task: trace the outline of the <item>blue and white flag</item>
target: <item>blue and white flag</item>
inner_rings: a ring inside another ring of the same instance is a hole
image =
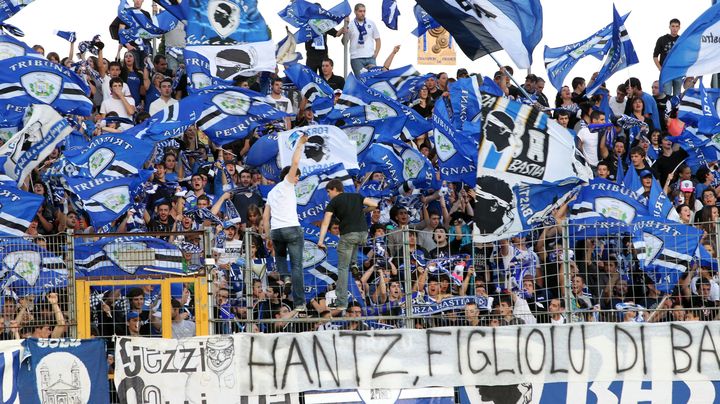
[[[0,244],[0,256],[2,280],[2,289],[5,294],[13,294],[19,297],[27,295],[42,295],[43,293],[67,287],[68,272],[63,259],[51,253],[34,243],[24,239],[7,239]]]
[[[700,135],[694,134],[688,130],[684,130],[680,136],[672,136],[667,138],[671,141],[678,144],[681,148],[687,152],[688,156],[685,162],[691,169],[694,174],[699,167],[708,166],[710,162],[716,161],[720,160],[718,148],[713,143],[714,139]]]
[[[67,120],[62,117],[48,105],[37,104],[26,110],[25,124],[22,130],[11,137],[4,145],[0,146],[0,172],[6,175],[21,184],[41,162],[45,160],[56,147],[62,141],[72,132],[72,128]]]
[[[4,112],[1,121],[11,123],[18,123],[22,118],[24,110],[33,104],[46,104],[51,106],[60,113],[87,116],[91,114],[93,104],[89,98],[90,90],[84,79],[65,67],[34,56],[20,56],[0,61],[0,107]]]
[[[420,37],[428,31],[434,29],[441,27],[441,25],[430,16],[420,5],[416,4],[414,7],[413,11],[418,25],[416,29],[412,31],[413,35]]]
[[[639,62],[623,20],[613,5],[613,25],[612,30],[611,45],[603,65],[595,80],[587,89],[585,94],[589,97],[608,79],[615,73]]]
[[[593,214],[589,212],[581,217],[571,217],[568,222],[569,236],[571,240],[571,245],[575,245],[575,242],[581,240],[588,238],[608,237],[610,236],[615,237],[621,234],[632,232],[632,225],[622,221],[609,217],[605,217],[598,213]]]
[[[325,250],[321,249],[316,245],[319,237],[319,229],[314,226],[310,225],[304,227],[303,268],[304,277],[305,295],[306,300],[312,299],[325,292],[329,286],[334,284],[337,280],[337,270],[338,258],[336,249],[340,238],[328,233],[325,238],[324,242],[326,246]],[[347,278],[351,279],[350,274]]]
[[[446,99],[440,98],[435,102],[434,111],[432,117],[434,128],[434,134],[431,138],[435,146],[438,158],[438,163],[441,179],[451,182],[462,182],[468,185],[474,185],[477,171],[476,164],[476,152],[478,143],[471,133],[455,129],[452,125]]]
[[[0,22],[3,22],[17,13],[23,8],[34,0],[0,0]]]
[[[232,85],[232,81],[223,80],[213,76],[210,70],[210,63],[206,57],[201,54],[185,48],[183,51],[183,56],[185,61],[188,89],[189,93],[193,94],[198,90],[211,86],[220,85]]]
[[[76,176],[88,178],[93,178],[105,176],[112,177],[124,177],[137,175],[153,151],[153,143],[148,141],[114,134],[106,134],[94,138],[80,155],[67,158],[75,166]]]
[[[702,115],[701,116],[697,123],[698,133],[709,135],[714,135],[720,132],[720,116],[718,116],[717,106],[718,96],[718,89],[712,89],[715,96],[711,96],[705,88],[701,78],[700,77],[699,91]]]
[[[299,180],[295,186],[297,201],[298,218],[301,224],[308,224],[322,220],[327,206],[330,200],[326,190],[326,186],[328,182],[334,179],[341,180],[344,186],[345,192],[355,192],[353,180],[349,173],[345,169],[342,164],[336,164],[330,167],[318,169],[306,174]]]
[[[476,76],[460,79],[453,83],[449,86],[450,98],[453,112],[452,121],[456,129],[479,134],[482,108],[481,102],[483,93],[499,97],[503,97],[504,93],[491,78]]]
[[[24,56],[43,58],[43,56],[35,51],[25,43],[9,35],[0,34],[0,60],[8,59],[10,58]]]
[[[296,51],[297,47],[297,42],[293,34],[289,30],[286,26],[287,35],[277,44],[276,51],[276,61],[278,64],[282,64],[286,66],[294,63],[298,63],[303,58],[301,53]]]
[[[517,67],[521,69],[531,68],[533,50],[542,38],[543,14],[542,7],[539,0],[518,0],[510,2],[501,0],[469,0],[460,2],[456,0],[416,0],[419,5],[449,32],[466,55],[473,60],[494,52],[505,49]]]
[[[313,111],[317,117],[322,117],[328,114],[332,110],[334,103],[333,94],[333,90],[328,83],[314,72],[305,66],[300,64],[293,64],[285,69],[285,74],[296,86],[304,98],[306,98],[310,104]]]
[[[171,13],[167,11],[162,11],[155,15],[148,16],[139,8],[132,8],[128,6],[126,2],[121,0],[118,9],[118,18],[124,23],[125,28],[118,30],[119,42],[124,45],[131,43],[143,50],[146,42],[151,39],[161,37],[166,33],[174,29],[180,21]]]
[[[630,165],[623,179],[622,185],[627,188],[634,192],[638,197],[641,202],[645,203],[643,195],[644,191],[644,187],[642,186],[642,182],[639,176],[637,171],[634,166]]]
[[[675,222],[680,222],[679,216],[672,203],[661,187],[659,181],[653,177],[649,196],[648,199],[648,209],[652,216],[656,218],[666,219]]]
[[[611,23],[582,41],[560,47],[552,48],[545,46],[544,53],[544,61],[550,82],[556,89],[560,90],[563,84],[564,79],[577,62],[578,60],[587,56],[593,56],[600,59],[606,54],[612,43],[611,42],[613,23]],[[630,13],[626,13],[622,18],[623,23],[626,20]]]
[[[633,222],[633,245],[637,252],[637,256],[641,267],[647,275],[654,279],[657,289],[663,293],[671,293],[675,287],[681,274],[689,270],[689,265],[696,253],[703,231],[692,226],[656,218],[638,217]]]
[[[24,362],[19,375],[19,397],[22,403],[35,404],[42,404],[47,403],[49,398],[61,395],[78,398],[78,402],[109,404],[109,390],[107,353],[105,340],[101,338],[93,339],[42,339],[31,338],[23,340],[24,354]],[[63,392],[57,395],[53,392]]]
[[[385,25],[392,30],[397,30],[397,26],[398,18],[400,14],[398,7],[397,0],[383,0],[381,8],[382,8],[382,19]]]
[[[413,109],[394,100],[377,91],[366,86],[352,74],[347,77],[343,93],[332,111],[326,116],[326,121],[342,120],[348,125],[361,126],[369,122],[380,120],[389,125],[399,122],[403,124],[402,134],[410,138],[415,138],[433,130],[432,124]],[[380,139],[388,141],[399,137],[401,133],[397,133],[379,130]]]
[[[720,15],[720,2],[712,6],[697,18],[693,23],[688,26],[677,40],[665,58],[660,73],[660,86],[676,78],[701,76],[715,73],[720,62],[720,53],[717,48],[720,38],[717,32]]]
[[[268,103],[264,97],[253,91],[237,87],[219,86],[212,86],[201,89],[195,94],[182,99],[177,104],[164,109],[142,124],[136,126],[125,132],[124,136],[130,133],[135,137],[157,141],[181,136],[188,127],[194,124],[208,136],[212,142],[218,145],[224,145],[244,138],[249,135],[252,130],[261,125],[285,118],[290,115],[276,109]]]
[[[43,196],[19,190],[16,185],[12,185],[5,183],[0,183],[0,235],[24,236],[30,224],[44,200]]]
[[[690,88],[685,91],[680,101],[678,108],[678,113],[677,117],[689,127],[698,127],[700,122],[710,116],[717,115],[718,105],[720,105],[720,89],[710,88],[705,88],[701,79],[699,88]]]
[[[76,40],[76,33],[73,31],[63,31],[59,30],[55,32],[57,36],[73,44]]]
[[[639,198],[636,193],[620,184],[615,183],[601,178],[597,178],[590,181],[589,185],[582,187],[576,199],[571,206],[570,219],[573,220],[595,217],[599,214],[604,217],[611,218],[630,224],[639,216],[650,216],[646,206],[639,202]]]
[[[342,22],[351,12],[351,7],[348,0],[342,0],[340,3],[328,10],[323,9],[319,4],[309,2],[305,0],[295,0],[278,14],[281,18],[293,26],[300,29],[294,35],[297,42],[305,42],[313,40],[320,37],[328,31]]]
[[[405,104],[415,100],[418,96],[420,89],[424,86],[427,79],[433,76],[431,73],[422,75],[418,72],[414,66],[410,65],[399,68],[383,71],[362,73],[358,78],[363,84],[381,93],[390,98]]]
[[[81,178],[67,178],[67,189],[76,197],[74,201],[79,208],[87,212],[92,226],[98,229],[114,221],[124,214],[134,202],[135,198],[142,189],[142,185],[152,174],[152,170],[141,170],[139,174],[125,177],[98,177],[93,179]]]
[[[77,243],[75,247],[75,268],[79,277],[144,275],[157,274],[184,275],[182,252],[176,245],[158,238],[143,236],[131,236],[129,237],[104,237],[97,241],[86,243]]]
[[[183,4],[179,4],[177,0],[153,0],[153,2],[158,4],[173,15],[176,18],[181,21],[186,20],[187,18]]]
[[[578,178],[569,178],[554,182],[547,182],[539,184],[529,184],[521,183],[513,187],[513,191],[515,199],[515,207],[521,230],[529,230],[536,224],[541,222],[547,217],[551,215],[554,209],[558,208],[566,202],[575,192],[581,185],[584,182]],[[515,229],[510,228],[511,233]],[[476,224],[478,219],[476,216]]]
[[[292,156],[295,150],[298,139],[304,135],[308,135],[308,140],[304,145],[304,149],[298,167],[303,175],[319,169],[332,167],[336,164],[342,164],[346,170],[351,171],[358,170],[358,156],[352,143],[343,130],[335,126],[329,125],[312,125],[278,133],[278,162],[280,167],[290,166],[292,162]]]
[[[360,175],[375,172],[382,172],[385,176],[388,186],[393,189],[397,189],[402,185],[408,183],[417,189],[430,188],[439,189],[435,176],[435,170],[430,161],[418,151],[399,141],[392,142],[376,142],[369,147],[364,157],[360,162]]]

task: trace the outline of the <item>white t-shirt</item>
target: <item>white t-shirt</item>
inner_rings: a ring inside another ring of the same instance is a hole
[[[276,109],[290,114],[294,114],[293,107],[291,101],[286,97],[281,95],[279,98],[273,98],[272,95],[267,95],[266,100],[269,104],[274,105]]]
[[[169,106],[178,104],[177,100],[171,97],[170,97],[167,102],[160,98],[157,99],[150,104],[149,113],[152,117],[156,113],[161,111],[165,108]]]
[[[618,102],[616,97],[610,97],[608,102],[609,106],[613,113],[616,117],[619,117],[624,114],[625,109],[627,100],[627,98],[624,99],[623,102]]]
[[[106,114],[113,111],[117,113],[119,117],[126,118],[131,118],[131,115],[127,113],[124,105],[120,99],[116,99],[112,97],[107,99],[103,100],[100,110],[100,114]],[[126,101],[131,105],[135,105],[134,99],[130,96],[126,96]]]
[[[295,185],[285,179],[274,187],[269,193],[267,199],[267,203],[270,207],[271,216],[270,223],[271,230],[279,229],[289,227],[300,226],[297,214],[297,201],[295,189]]]
[[[102,88],[103,100],[106,100],[112,98],[112,95],[109,82],[110,82],[111,78],[109,75],[106,75],[104,79],[102,79]],[[123,83],[123,94],[126,96],[131,96],[131,94],[129,88],[126,83]]]
[[[357,20],[350,21],[348,27],[350,58],[352,59],[361,58],[370,58],[374,56],[375,48],[375,39],[381,38],[377,25],[372,21],[368,19],[365,19],[365,29],[367,33],[364,37],[363,45],[359,43],[359,32],[357,26]]]
[[[582,152],[585,157],[587,162],[594,167],[598,165],[599,159],[598,152],[599,134],[591,132],[587,127],[582,127],[577,133],[578,138],[582,141]]]

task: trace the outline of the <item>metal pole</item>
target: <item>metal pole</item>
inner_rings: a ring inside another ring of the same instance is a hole
[[[572,295],[571,284],[570,269],[569,258],[570,244],[568,220],[564,219],[561,225],[562,227],[563,268],[564,286],[564,296],[568,322],[572,322],[573,309],[571,303],[571,293]]]
[[[414,328],[414,324],[412,324],[412,279],[410,262],[409,237],[409,230],[408,226],[403,226],[402,231],[403,264],[404,268],[403,272],[404,276],[405,300],[405,328]]]
[[[73,338],[77,338],[77,328],[79,323],[77,313],[77,308],[75,303],[76,297],[76,289],[77,285],[75,281],[75,277],[74,254],[75,250],[74,245],[73,229],[66,229],[65,238],[66,236],[66,245],[68,246],[66,263],[67,261],[68,281],[69,287],[67,288],[68,292],[67,301],[68,307],[68,311],[72,317],[69,322],[74,321],[74,326],[71,326],[69,330],[69,337]],[[90,321],[89,317],[86,321]]]
[[[715,221],[715,256],[712,258],[716,260],[720,255],[720,219],[719,219]],[[701,246],[700,246],[700,248],[705,248]]]
[[[245,332],[250,333],[252,332],[253,311],[253,291],[252,268],[251,270],[252,260],[251,247],[252,243],[251,238],[252,232],[251,228],[245,228],[244,233],[244,239],[243,239],[245,254],[245,265],[243,271],[243,279],[245,284],[246,302],[246,320]]]
[[[348,51],[349,41],[349,34],[347,30],[349,23],[349,16],[348,19],[346,19],[344,23],[344,27],[346,31],[342,38],[344,57],[344,77],[348,77],[348,69],[349,55]]]
[[[207,295],[207,311],[209,327],[207,331],[208,335],[214,335],[216,330],[213,322],[217,320],[214,316],[215,314],[215,302],[214,295],[215,291],[213,285],[214,277],[211,268],[216,264],[212,256],[212,248],[210,228],[205,227],[203,237],[205,274],[207,289],[205,292]],[[197,298],[196,301],[196,313],[200,309],[197,305]]]

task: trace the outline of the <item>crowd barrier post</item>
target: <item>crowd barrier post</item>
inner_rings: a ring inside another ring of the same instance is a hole
[[[716,258],[720,257],[720,219],[716,219],[714,229],[715,227],[715,234],[714,241],[715,257],[712,258]],[[703,248],[702,245],[701,248]]]
[[[412,285],[411,262],[409,244],[409,230],[408,226],[402,226],[403,254],[403,266],[405,297],[405,328],[415,328],[412,320],[412,293],[413,295]]]
[[[66,266],[68,273],[68,285],[67,290],[68,314],[73,316],[75,316],[67,321],[72,325],[69,328],[68,336],[72,338],[77,338],[78,316],[76,301],[76,288],[77,286],[75,272],[74,246],[73,229],[67,229],[65,233],[65,241],[67,245],[67,255],[65,258]],[[75,326],[72,326],[73,321]]]
[[[243,243],[245,263],[243,273],[243,281],[245,285],[247,316],[245,326],[245,331],[251,333],[253,329],[252,325],[253,317],[253,280],[251,267],[253,261],[251,249],[252,245],[252,229],[247,227],[244,231]]]
[[[565,308],[567,315],[567,322],[573,322],[573,308],[571,303],[572,289],[572,281],[570,265],[570,253],[571,247],[569,233],[569,227],[568,220],[564,219],[561,224],[562,250],[563,250],[562,255],[563,258],[562,263],[564,285],[562,289],[563,295],[564,293]]]

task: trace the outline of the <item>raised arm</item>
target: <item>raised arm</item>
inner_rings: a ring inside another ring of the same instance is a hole
[[[298,170],[301,157],[304,150],[304,145],[308,139],[308,135],[303,135],[298,140],[295,147],[296,147],[292,157],[291,167],[289,172],[284,179],[293,184],[296,184],[298,180],[297,176],[295,174]]]

